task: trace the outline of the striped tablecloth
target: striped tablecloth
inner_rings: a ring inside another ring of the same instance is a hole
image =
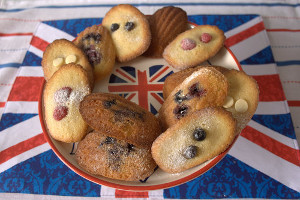
[[[58,159],[44,139],[38,115],[38,100],[43,80],[43,73],[41,67],[41,58],[45,47],[55,39],[64,38],[71,40],[86,27],[101,23],[103,15],[116,3],[108,1],[51,1],[51,5],[45,1],[5,1],[1,2],[0,17],[0,199],[85,199],[95,199],[120,197],[129,198],[150,198],[157,199],[172,198],[176,199],[223,198],[269,198],[300,199],[300,163],[299,148],[296,137],[299,133],[300,119],[300,89],[300,4],[296,1],[198,1],[179,2],[175,1],[130,1],[147,15],[164,6],[169,5],[181,7],[188,12],[189,21],[198,24],[216,24],[225,32],[227,45],[236,56],[245,72],[255,78],[260,88],[260,99],[257,111],[248,125],[243,131],[234,146],[220,163],[203,175],[184,184],[171,188],[146,192],[127,192],[95,184],[74,173]],[[119,4],[127,1],[118,1]]]

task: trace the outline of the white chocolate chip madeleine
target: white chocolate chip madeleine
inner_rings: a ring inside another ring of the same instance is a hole
[[[43,55],[42,62],[42,66],[44,74],[45,80],[48,81],[57,70],[61,67],[66,64],[73,63],[78,64],[82,66],[84,70],[86,70],[88,74],[88,78],[91,86],[92,87],[94,83],[94,76],[93,72],[92,67],[89,62],[88,59],[82,50],[75,45],[74,44],[74,43],[65,39],[57,39],[52,42],[52,43],[48,45]]]

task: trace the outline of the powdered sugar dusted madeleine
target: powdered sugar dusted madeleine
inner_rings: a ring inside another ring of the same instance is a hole
[[[172,66],[177,69],[184,69],[189,67],[193,67],[198,65],[210,58],[214,56],[223,46],[225,39],[224,32],[216,26],[208,25],[201,25],[196,27],[179,34],[165,49],[163,55],[164,59]]]
[[[189,76],[172,91],[163,104],[159,111],[159,118],[163,128],[166,129],[170,127],[176,123],[182,118],[196,110],[198,110],[207,107],[213,107],[222,106],[227,95],[228,89],[228,85],[227,80],[224,75],[213,67],[203,67],[194,72]]]
[[[87,72],[79,65],[72,63],[63,66],[53,74],[53,75],[48,81],[45,86],[43,97],[44,105],[45,121],[50,135],[55,139],[60,141],[69,143],[73,142],[77,142],[81,140],[86,134],[88,129],[88,125],[84,121],[79,112],[79,105],[84,96],[90,93],[91,89],[89,84],[89,80],[87,76]]]
[[[108,136],[113,137],[117,139],[122,140],[139,147],[150,147],[152,143],[155,139],[161,132],[160,124],[157,118],[151,113],[143,108],[132,102],[120,96],[115,94],[103,93],[94,93],[87,96],[83,100],[80,105],[80,112],[85,121],[91,126],[94,130],[104,132]]]
[[[151,40],[151,34],[148,21],[145,15],[139,11],[136,7],[126,4],[121,4],[112,8],[108,11],[103,19],[102,24],[110,31],[114,44],[116,48],[116,53],[118,61],[125,62],[133,59],[142,54],[146,51],[150,44]]]
[[[96,80],[101,80],[111,72],[113,68],[115,63],[116,55],[115,48],[110,34],[108,30],[104,27],[100,25],[94,25],[87,28],[79,34],[77,38],[74,42],[78,47],[82,49],[88,58],[93,68],[93,71],[95,75]]]
[[[93,86],[94,81],[94,77],[93,70],[86,56],[83,51],[79,48],[72,42],[68,40],[64,39],[56,39],[58,40],[54,40],[51,44],[49,44],[44,52],[42,60],[42,66],[44,73],[45,80],[48,81],[51,77],[59,68],[65,64],[73,63],[81,65],[87,72],[91,87]]]
[[[83,140],[78,143],[76,154],[75,152],[75,157],[79,165],[87,171],[93,174],[107,177],[120,180],[133,181],[143,180],[152,174],[157,165],[152,158],[150,148],[140,148],[121,140],[106,136],[104,132],[97,132],[93,131],[86,136]]]
[[[194,67],[190,68],[187,68],[183,70],[176,72],[170,75],[165,79],[163,89],[163,98],[166,99],[169,95],[174,89],[174,88],[182,82],[189,76],[194,72],[198,70],[202,67],[212,67],[221,72],[222,73],[228,70],[229,69],[219,66],[206,65],[203,65]]]
[[[233,141],[235,137],[235,121],[231,114],[231,113],[220,107],[218,108],[205,108],[194,112],[178,121],[176,124],[168,129],[157,138],[154,142],[151,149],[153,158],[160,168],[164,171],[170,173],[178,173],[184,171],[200,164],[218,155],[227,149],[228,147]]]
[[[188,28],[188,18],[186,12],[182,9],[178,7],[168,6],[162,8],[158,10],[152,15],[148,17],[148,20],[150,25],[152,40],[151,38],[151,43],[148,49],[144,54],[145,56],[157,58],[161,58],[164,50],[167,45],[179,34],[187,30]]]

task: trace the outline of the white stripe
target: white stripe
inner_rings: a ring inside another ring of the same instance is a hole
[[[35,136],[43,132],[40,125],[39,116],[35,116],[15,125],[11,127],[7,128],[0,132],[0,151],[10,147],[30,138]]]
[[[281,143],[294,149],[298,149],[298,146],[295,146],[295,142],[298,142],[294,139],[292,139],[288,137],[270,129],[252,120],[249,121],[248,126],[249,126],[266,135],[275,140],[276,140]]]
[[[244,138],[240,136],[232,148],[229,152],[230,155],[238,159],[251,167],[256,169],[274,179],[283,184],[299,192],[300,192],[300,186],[299,182],[300,178],[300,168],[297,166],[275,155],[259,146]]]
[[[0,27],[5,27],[5,33],[33,33],[36,29],[39,23],[41,23],[37,20],[35,20],[29,21],[31,20],[26,20],[22,21],[22,19],[19,20],[15,17],[9,18],[6,12],[5,16],[3,15],[2,14],[2,19],[0,22]],[[15,37],[13,36],[7,36],[10,37]]]
[[[16,63],[20,63],[21,66],[21,62],[22,63],[26,53],[27,49],[27,48],[25,49],[21,49],[17,51],[1,51],[1,53],[0,66],[1,64]]]
[[[54,40],[64,38],[68,40],[72,41],[75,37],[61,30],[43,23],[41,23],[35,35],[36,36],[50,43],[52,43]]]
[[[253,36],[246,39],[230,47],[230,48],[239,61],[242,61],[252,56],[270,45],[270,44],[265,31],[261,31]]]
[[[300,82],[300,69],[299,65],[288,65],[290,66],[278,67],[279,75],[280,73],[280,78],[287,100],[300,100],[300,94],[299,90]]]
[[[13,84],[18,71],[18,68],[4,67],[6,68],[0,68],[0,102],[4,102],[8,100],[7,99],[11,90]]]
[[[163,199],[164,197],[164,190],[162,189],[158,190],[156,190],[150,191],[148,192],[149,198],[156,198]]]
[[[14,82],[14,80],[18,72],[19,68],[11,67],[2,67],[4,68],[0,68],[0,84],[13,84]]]
[[[39,49],[31,45],[28,50],[30,52],[31,52],[41,58],[43,57],[43,51],[42,51]]]
[[[224,33],[226,37],[227,38],[228,38],[241,32],[261,22],[262,20],[262,18],[261,17],[257,17],[239,26]]]
[[[30,35],[28,36],[18,36],[4,37],[0,37],[1,38],[0,42],[1,52],[5,51],[10,52],[20,51],[24,51],[26,52],[29,46],[30,42],[32,38],[32,36]]]
[[[100,197],[113,198],[115,198],[115,189],[113,188],[102,185],[101,186]]]
[[[27,66],[22,66],[20,69],[20,71],[18,75],[18,76],[33,77],[43,77],[44,75],[43,70],[41,66],[33,66],[35,67]]]
[[[261,100],[258,104],[257,110],[256,110],[255,114],[269,115],[286,114],[290,112],[287,103],[286,99],[285,101],[277,101],[263,102]]]
[[[50,149],[50,147],[48,143],[47,143],[40,145],[29,150],[12,158],[5,162],[1,164],[0,165],[0,173],[22,162],[33,157],[46,151]]]
[[[270,63],[272,64],[264,64],[242,65],[242,69],[243,69],[245,73],[251,76],[269,75],[271,75],[278,74],[277,67],[275,63]]]
[[[13,113],[36,114],[38,113],[38,102],[36,101],[28,102],[30,101],[8,101],[6,104],[5,114],[6,113]]]

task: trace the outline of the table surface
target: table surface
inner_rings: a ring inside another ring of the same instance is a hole
[[[0,154],[0,199],[75,199],[79,199],[134,198],[172,199],[265,198],[300,199],[300,155],[299,151],[300,125],[300,94],[299,90],[300,80],[300,1],[258,1],[173,1],[167,0],[162,3],[156,0],[140,1],[122,1],[114,2],[105,0],[87,1],[56,0],[52,1],[23,0],[17,1],[2,0],[0,10]],[[232,148],[222,161],[202,176],[175,187],[145,192],[124,191],[93,183],[79,176],[62,163],[53,152],[43,136],[38,114],[38,103],[40,91],[43,81],[43,74],[40,62],[44,48],[55,39],[62,37],[72,39],[86,27],[100,23],[107,10],[119,3],[130,3],[148,15],[153,14],[159,8],[169,5],[180,7],[186,11],[191,22],[198,24],[207,24],[218,25],[226,35],[226,44],[235,55],[241,64],[242,69],[256,80],[260,88],[260,97],[257,111]]]

